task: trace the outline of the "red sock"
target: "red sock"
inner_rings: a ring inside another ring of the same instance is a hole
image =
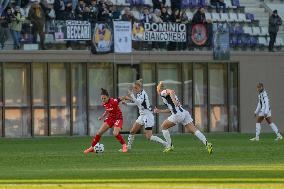
[[[97,135],[93,138],[92,143],[92,147],[93,147],[100,141],[101,137],[100,135],[96,134]]]
[[[118,134],[116,137],[119,142],[123,145],[124,144],[126,144],[121,134]]]

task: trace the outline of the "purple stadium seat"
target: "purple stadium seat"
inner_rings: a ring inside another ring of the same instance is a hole
[[[236,47],[237,45],[237,37],[233,35],[230,37],[230,46],[232,47]]]
[[[204,7],[206,6],[206,0],[199,0],[198,5]]]
[[[3,10],[4,10],[1,4],[0,7],[0,15],[2,15]]]
[[[250,20],[250,15],[251,17],[250,13],[245,13],[246,19],[249,20]]]
[[[256,36],[251,36],[250,39],[250,46],[252,47],[256,47],[258,44],[258,40]]]
[[[239,25],[240,26],[235,26],[234,30],[236,35],[240,35],[244,34],[244,32],[243,27]]]
[[[237,37],[237,39],[236,46],[241,47],[242,45],[242,37],[241,36]]]
[[[250,16],[251,17],[250,20],[253,21],[255,20],[255,18],[254,14],[251,13]]]
[[[232,0],[232,6],[240,7],[240,1],[238,0]]]
[[[183,0],[181,1],[181,5],[184,9],[185,8],[189,7],[190,3],[190,0]]]
[[[237,47],[238,45],[238,37],[237,36],[233,36],[230,43],[231,43],[233,47]]]
[[[197,0],[189,0],[189,7],[194,8],[198,6],[198,4]]]
[[[237,37],[235,47],[241,47],[242,45],[242,39],[239,37]]]
[[[229,43],[232,48],[233,41],[233,37],[230,36],[229,40],[230,38]]]
[[[241,40],[241,46],[246,47],[250,46],[250,36],[248,35],[242,35]]]
[[[229,31],[230,35],[235,34],[234,26],[232,25],[229,26]]]
[[[246,19],[249,20],[254,21],[254,14],[250,13],[246,13]]]
[[[143,0],[129,0],[129,2],[131,6],[140,5],[145,5],[145,1]]]

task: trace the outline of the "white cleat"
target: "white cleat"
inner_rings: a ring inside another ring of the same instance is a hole
[[[248,140],[252,141],[259,141],[259,137],[255,137]]]
[[[274,140],[276,141],[281,140],[283,139],[282,135],[281,135],[277,136],[278,137]]]

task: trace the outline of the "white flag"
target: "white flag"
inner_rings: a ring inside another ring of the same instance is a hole
[[[131,53],[132,51],[132,27],[131,22],[123,21],[115,21],[113,22],[114,30],[114,51],[117,53]]]

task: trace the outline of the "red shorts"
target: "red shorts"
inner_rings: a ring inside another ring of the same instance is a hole
[[[104,122],[111,128],[114,126],[114,127],[118,127],[122,129],[123,124],[123,120],[121,119],[116,119],[106,118]]]

